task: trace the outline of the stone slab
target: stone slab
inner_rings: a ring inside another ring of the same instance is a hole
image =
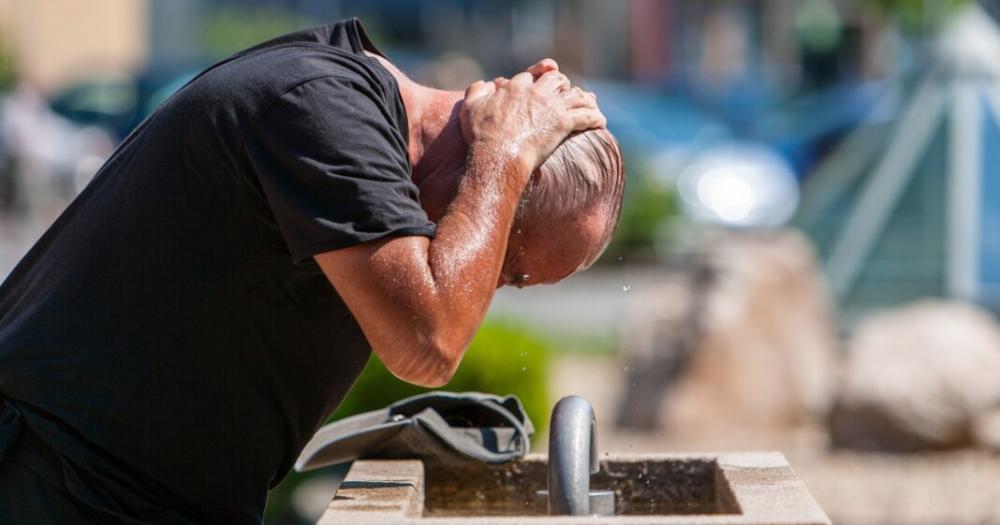
[[[533,492],[545,484],[545,456],[532,455],[522,461],[500,466],[476,465],[447,469],[425,465],[417,460],[373,460],[356,462],[340,490],[318,523],[324,525],[351,523],[360,525],[391,524],[420,524],[443,525],[470,524],[559,524],[582,523],[597,525],[629,524],[676,525],[829,525],[830,521],[780,452],[764,453],[618,455],[602,458],[602,473],[593,477],[593,488],[610,488],[618,492],[618,506],[626,512],[644,511],[635,502],[648,501],[656,514],[630,514],[611,517],[557,517],[534,513]],[[646,473],[645,481],[639,482],[641,473]]]

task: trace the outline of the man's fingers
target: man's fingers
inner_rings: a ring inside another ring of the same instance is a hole
[[[493,83],[487,83],[480,80],[469,85],[465,92],[465,100],[468,101],[474,100],[490,94],[495,91],[496,87]]]
[[[505,86],[509,83],[510,80],[504,77],[498,77],[492,80],[494,85],[497,89],[501,88]]]
[[[550,71],[558,71],[559,67],[556,61],[550,58],[544,58],[535,64],[527,68],[526,72],[532,75],[533,78],[537,78]]]
[[[523,72],[518,74],[511,78],[509,84],[511,87],[526,88],[531,86],[534,78],[529,72]]]
[[[590,108],[597,109],[596,96],[592,93],[586,92],[578,87],[574,87],[564,94],[564,98],[566,101],[567,107],[571,109],[584,108]]]
[[[473,98],[477,98],[478,94],[484,89],[484,82],[480,80],[472,83],[466,88],[465,93],[465,98],[468,99]]]
[[[570,110],[569,114],[571,118],[574,131],[580,131],[589,129],[604,128],[607,124],[606,118],[599,110],[590,108],[579,108]]]
[[[557,70],[553,70],[545,73],[538,77],[536,84],[538,86],[556,93],[562,93],[570,88],[570,81],[566,76]]]

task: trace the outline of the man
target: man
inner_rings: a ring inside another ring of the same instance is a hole
[[[571,87],[553,61],[543,61],[509,80],[475,83],[462,95],[417,86],[379,55],[355,19],[277,38],[229,58],[199,75],[135,130],[0,288],[0,393],[7,398],[0,410],[0,523],[258,523],[268,489],[283,477],[306,441],[345,395],[373,350],[399,378],[422,385],[441,386],[452,376],[497,287],[555,282],[592,262],[606,244],[619,212],[623,174],[616,146],[604,126],[593,96]]]

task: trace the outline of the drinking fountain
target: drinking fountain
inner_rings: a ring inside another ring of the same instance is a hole
[[[357,460],[317,524],[485,525],[560,524],[612,525],[631,523],[662,525],[831,525],[829,520],[782,454],[775,452],[676,454],[611,454],[599,458],[594,411],[585,399],[573,395],[559,401],[551,413],[549,455],[530,454],[522,460],[499,464],[472,462],[460,464],[425,463],[420,460]]]
[[[598,456],[596,417],[590,404],[580,396],[569,396],[560,400],[554,407],[550,421],[548,476],[548,489],[537,491],[536,495],[546,501],[549,515],[601,515],[606,516],[614,514],[614,493],[607,490],[592,491],[590,487],[591,475],[601,471]]]

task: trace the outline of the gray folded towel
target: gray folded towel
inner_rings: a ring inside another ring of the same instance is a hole
[[[306,445],[295,464],[295,470],[301,472],[334,464],[333,474],[342,482],[354,460],[368,458],[391,459],[417,459],[444,464],[455,464],[467,462],[501,463],[524,457],[528,452],[534,428],[520,400],[514,395],[504,397],[476,392],[430,392],[401,400],[385,408],[349,417],[321,427]]]

